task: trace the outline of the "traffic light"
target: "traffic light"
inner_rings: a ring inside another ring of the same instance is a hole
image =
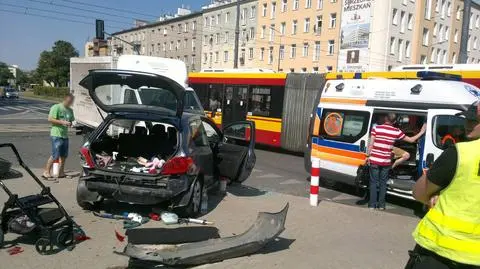
[[[96,22],[96,39],[104,40],[105,39],[104,26],[104,21],[102,20],[97,19]]]

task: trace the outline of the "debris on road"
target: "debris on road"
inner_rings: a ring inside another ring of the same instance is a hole
[[[13,247],[7,250],[7,252],[8,252],[10,256],[16,255],[21,253],[24,252],[24,249],[20,247],[16,246],[17,247]]]
[[[288,212],[288,203],[281,212],[275,213],[269,213],[263,212],[259,213],[255,222],[246,232],[239,235],[225,238],[213,239],[199,242],[191,243],[167,245],[159,245],[155,244],[149,245],[137,245],[130,243],[126,246],[123,252],[114,252],[138,260],[155,262],[166,265],[173,266],[191,266],[217,262],[254,253],[261,249],[268,243],[275,239],[278,235],[284,231],[287,212]]]

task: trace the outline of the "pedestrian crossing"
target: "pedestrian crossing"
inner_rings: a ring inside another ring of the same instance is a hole
[[[31,101],[27,100],[20,100],[18,101],[6,101],[0,102],[0,114],[6,114],[17,113],[25,111],[31,111],[35,112],[46,113],[45,114],[49,112],[51,105],[50,103],[32,103]]]

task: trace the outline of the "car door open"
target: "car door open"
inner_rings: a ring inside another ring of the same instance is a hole
[[[255,165],[256,159],[254,150],[255,144],[255,123],[250,121],[239,121],[241,122],[236,122],[226,125],[223,129],[223,137],[218,146],[218,156],[219,162],[218,167],[220,176],[228,178],[233,181],[243,182],[249,177]]]

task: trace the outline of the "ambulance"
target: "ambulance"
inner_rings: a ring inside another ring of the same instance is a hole
[[[395,126],[411,137],[419,132],[423,124],[427,124],[427,133],[414,144],[398,141],[395,146],[410,153],[410,159],[395,169],[389,176],[388,193],[403,198],[412,199],[412,189],[416,181],[422,174],[440,155],[446,147],[442,142],[447,135],[455,136],[458,141],[465,139],[464,119],[459,114],[480,98],[480,89],[470,84],[462,82],[460,76],[451,75],[423,70],[417,74],[418,79],[339,79],[327,81],[320,93],[316,108],[311,118],[309,134],[311,138],[307,151],[311,160],[320,159],[321,178],[328,183],[341,182],[354,186],[358,168],[366,163],[368,146],[371,130],[375,124],[381,124],[382,115],[394,112],[397,117]]]

